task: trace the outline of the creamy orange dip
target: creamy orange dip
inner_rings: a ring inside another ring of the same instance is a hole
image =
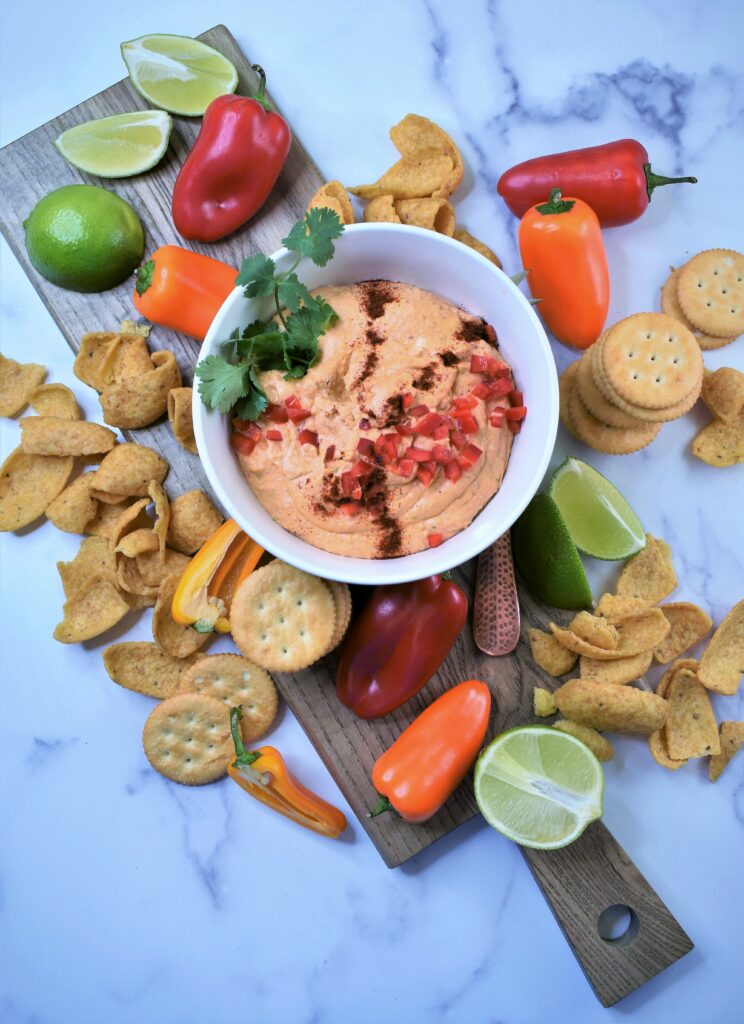
[[[493,330],[483,321],[433,294],[410,285],[383,281],[368,281],[349,286],[324,287],[316,291],[335,309],[339,319],[320,340],[321,360],[300,380],[285,381],[280,371],[263,372],[260,379],[271,404],[255,425],[236,420],[233,440],[243,474],[263,507],[287,530],[329,552],[364,558],[396,557],[437,545],[466,527],[499,489],[507,465],[516,421],[514,386],[509,368],[500,357]]]

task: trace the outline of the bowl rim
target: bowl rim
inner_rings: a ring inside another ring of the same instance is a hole
[[[334,581],[363,585],[386,585],[411,581],[448,571],[473,559],[498,539],[496,534],[486,544],[472,539],[464,554],[448,552],[448,543],[411,554],[386,559],[362,558],[329,552],[293,534],[271,517],[276,527],[307,551],[307,557],[279,549],[274,539],[267,537],[260,523],[247,523],[245,514],[222,481],[204,434],[210,416],[226,416],[207,408],[201,401],[195,381],[192,398],[192,411],[199,458],[210,485],[227,513],[258,543],[276,557],[309,574]],[[383,222],[347,224],[343,237],[350,232],[410,237],[415,232],[425,245],[442,245],[461,258],[468,257],[480,262],[487,270],[505,281],[508,293],[527,315],[548,368],[550,380],[548,407],[543,410],[547,425],[540,452],[529,481],[521,490],[519,500],[513,503],[508,516],[511,520],[510,529],[539,488],[547,470],[553,453],[559,423],[558,374],[547,334],[529,301],[505,272],[475,250],[448,236],[415,226]],[[225,299],[210,325],[196,362],[213,353],[217,336],[222,335],[221,322],[238,299],[243,297],[243,288],[237,285]],[[467,526],[447,540],[462,539],[500,493],[501,487]],[[282,246],[269,257],[276,263],[295,255]]]

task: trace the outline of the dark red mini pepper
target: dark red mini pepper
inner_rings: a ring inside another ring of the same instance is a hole
[[[337,677],[337,693],[340,700],[362,719],[376,718],[389,713],[410,699],[426,684],[442,663],[457,639],[467,617],[468,602],[465,594],[454,582],[441,576],[433,576],[420,581],[376,588],[350,632],[343,647]]]
[[[269,196],[286,160],[291,144],[291,131],[285,119],[272,110],[265,96],[265,72],[257,65],[253,65],[260,78],[259,90],[254,98],[226,95],[215,98],[206,109],[197,139],[177,177],[172,198],[172,209],[175,227],[187,239],[205,242],[217,240],[234,231],[251,218],[261,207]]]
[[[552,189],[560,188],[563,194],[583,200],[594,210],[602,226],[616,226],[632,222],[643,214],[648,206],[654,189],[662,185],[681,182],[696,183],[696,177],[681,177],[671,178],[657,175],[652,171],[647,150],[636,140],[625,139],[601,145],[534,158],[516,165],[502,174],[496,188],[513,214],[521,218],[530,207],[548,200]]]

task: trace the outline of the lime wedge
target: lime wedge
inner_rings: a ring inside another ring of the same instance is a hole
[[[511,530],[514,559],[520,574],[531,593],[537,600],[557,608],[570,609],[592,608],[593,598],[581,559],[556,503],[548,494],[538,493]]]
[[[172,121],[169,115],[163,111],[148,110],[111,116],[87,122],[69,129],[60,135],[55,142],[55,146],[66,160],[74,166],[88,173],[107,178],[127,177],[145,172],[157,164],[166,151],[172,127]]]
[[[646,541],[642,524],[626,500],[610,481],[590,465],[580,459],[568,457],[554,473],[547,491],[556,503],[574,542],[581,551],[598,559],[611,560],[625,559],[645,548]]]
[[[234,92],[238,82],[238,74],[233,64],[219,52],[199,41],[189,37],[164,34],[151,34],[123,43],[120,48],[133,86],[152,105],[182,116],[201,116],[212,101],[218,96]]]
[[[542,726],[525,726],[508,730],[496,738],[479,756],[475,769],[474,785],[477,804],[488,824],[521,845],[541,849],[553,849],[563,847],[579,837],[589,823],[601,817],[604,776],[600,763],[586,745],[572,735]]]

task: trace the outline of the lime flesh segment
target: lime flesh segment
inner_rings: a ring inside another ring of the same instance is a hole
[[[203,43],[190,37],[162,34],[151,34],[121,44],[121,52],[134,88],[152,105],[183,116],[201,116],[212,101],[219,96],[235,92],[238,81],[238,74],[233,64],[219,52]]]
[[[645,534],[642,524],[624,497],[610,481],[590,465],[580,459],[569,457],[555,472],[551,480],[548,492],[555,501],[576,546],[583,552],[599,559],[610,560],[625,559],[645,548]]]
[[[528,588],[536,599],[554,607],[566,609],[592,608],[593,598],[581,559],[556,503],[548,494],[538,493],[512,528],[513,553],[518,570]]]
[[[561,848],[579,837],[590,822],[601,817],[603,808],[604,775],[599,761],[584,743],[569,734],[541,726],[524,726],[501,733],[482,753],[476,762],[474,783],[476,803],[488,824],[521,845],[541,849]]]
[[[74,166],[88,173],[107,178],[127,177],[145,172],[157,164],[166,151],[172,127],[172,120],[166,112],[159,110],[149,110],[111,116],[87,122],[69,129],[60,135],[54,144],[66,160]]]

